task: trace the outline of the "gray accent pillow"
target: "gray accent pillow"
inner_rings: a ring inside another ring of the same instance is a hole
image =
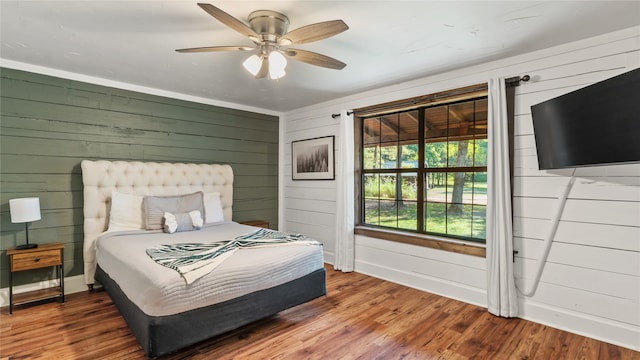
[[[205,217],[204,200],[203,202],[204,195],[202,191],[190,194],[171,196],[145,196],[143,200],[143,208],[146,227],[147,230],[162,230],[164,213],[166,212],[174,214],[179,213],[189,213],[190,211],[197,210]]]

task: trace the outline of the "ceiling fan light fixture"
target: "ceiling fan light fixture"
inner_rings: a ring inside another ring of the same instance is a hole
[[[287,63],[287,61],[283,54],[278,51],[273,51],[269,53],[269,77],[272,79],[277,79],[282,78],[286,74],[285,70]]]
[[[257,55],[254,54],[248,58],[243,62],[243,67],[250,73],[254,76],[258,73],[262,65],[262,58]]]
[[[342,20],[326,21],[303,26],[288,32],[289,20],[287,16],[279,12],[268,10],[258,10],[249,14],[248,24],[232,16],[220,9],[210,4],[198,3],[198,6],[214,18],[238,33],[250,39],[255,45],[254,47],[242,46],[213,46],[179,49],[175,51],[182,53],[236,51],[242,51],[257,50],[257,54],[244,60],[243,67],[257,79],[279,79],[286,75],[285,69],[287,65],[286,56],[298,61],[321,67],[340,70],[347,64],[328,56],[300,49],[280,48],[284,46],[308,43],[325,39],[341,33],[349,28]]]

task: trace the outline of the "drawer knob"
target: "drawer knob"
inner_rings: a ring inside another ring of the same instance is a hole
[[[39,262],[40,260],[40,258],[35,258],[34,260],[35,262]]]

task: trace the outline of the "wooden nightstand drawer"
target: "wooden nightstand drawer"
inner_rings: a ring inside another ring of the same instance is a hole
[[[13,256],[13,260],[11,263],[11,271],[19,271],[61,265],[62,261],[61,255],[61,251],[56,249],[47,250],[29,253],[18,253]]]

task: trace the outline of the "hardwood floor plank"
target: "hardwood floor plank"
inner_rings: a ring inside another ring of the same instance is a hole
[[[627,349],[520,319],[505,319],[489,314],[486,309],[360,274],[335,272],[327,265],[327,281],[328,295],[164,357],[169,360],[192,359],[444,359],[458,360],[479,359],[594,359],[639,360],[640,353]],[[53,302],[32,306],[17,307],[11,317],[5,307],[0,312],[0,359],[145,359],[140,346],[109,297],[104,291],[69,294],[64,304]]]

